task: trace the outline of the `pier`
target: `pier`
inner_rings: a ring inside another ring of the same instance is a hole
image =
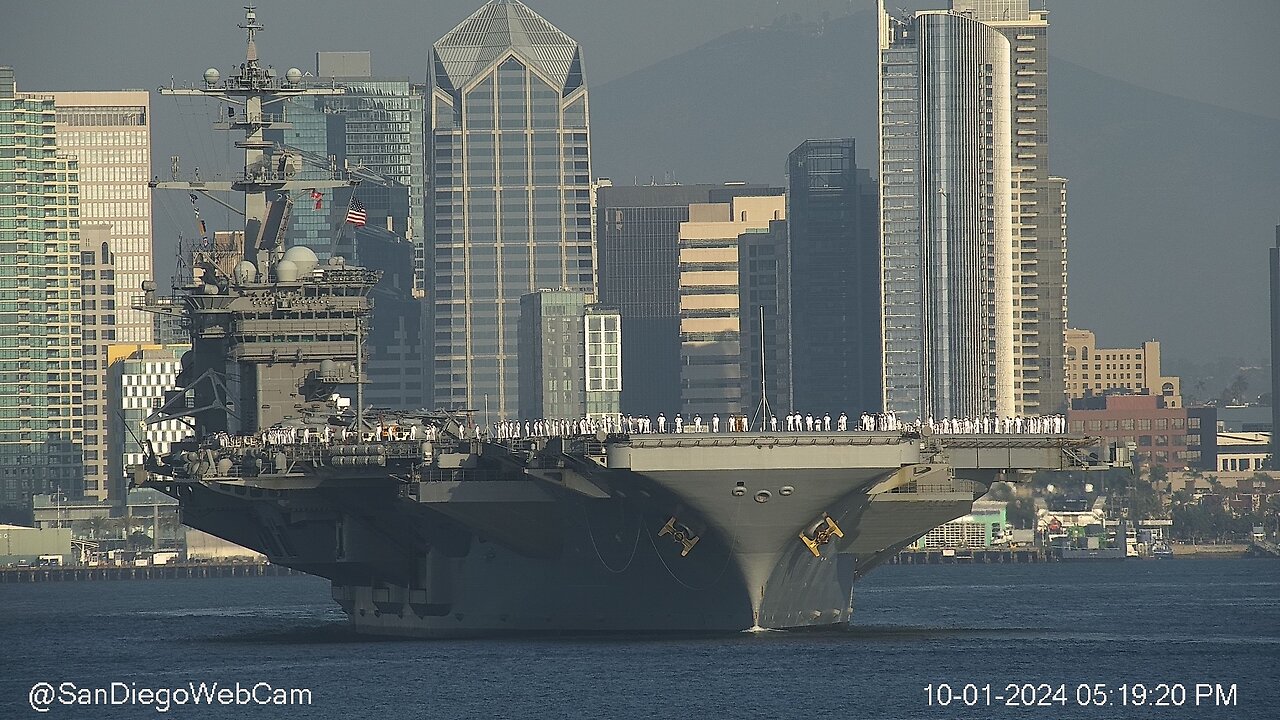
[[[1049,562],[1054,559],[1049,557],[1043,548],[1020,548],[1014,549],[934,550],[907,550],[900,552],[890,560],[890,564],[992,564]]]
[[[268,563],[249,563],[185,563],[141,566],[112,565],[108,566],[84,566],[80,565],[19,567],[0,568],[0,583],[25,583],[91,581],[181,579],[196,578],[260,577],[302,574],[286,567]]]

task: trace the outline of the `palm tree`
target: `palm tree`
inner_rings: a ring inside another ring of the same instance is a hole
[[[1273,538],[1280,538],[1280,494],[1273,494],[1269,499],[1266,506],[1266,512],[1270,514],[1274,522]]]

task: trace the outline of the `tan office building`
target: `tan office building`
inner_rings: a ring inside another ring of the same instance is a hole
[[[1094,333],[1088,330],[1069,328],[1066,333],[1067,394],[1070,399],[1101,395],[1109,391],[1123,390],[1135,394],[1150,394],[1164,397],[1164,406],[1172,408],[1181,407],[1180,377],[1162,375],[1160,363],[1160,343],[1154,339],[1132,348],[1099,348]]]
[[[680,335],[681,349],[681,412],[687,421],[699,414],[707,424],[714,413],[721,416],[745,414],[753,409],[744,406],[741,321],[739,309],[739,236],[754,232],[769,232],[772,221],[785,219],[786,200],[783,195],[756,197],[735,197],[728,203],[690,204],[689,221],[680,224],[679,246]]]
[[[83,223],[80,228],[81,250],[82,334],[85,496],[100,501],[111,499],[125,503],[124,485],[118,482],[113,492],[108,473],[110,413],[107,402],[108,346],[115,342],[116,309],[115,302],[114,258],[110,249],[111,225]]]
[[[150,122],[149,93],[141,90],[91,92],[53,92],[56,114],[55,128],[59,150],[77,158],[80,176],[80,217],[83,223],[111,225],[110,249],[115,259],[115,293],[114,304],[116,341],[132,343],[152,342],[153,320],[150,314],[132,308],[133,302],[142,298],[142,283],[153,278],[150,178]]]

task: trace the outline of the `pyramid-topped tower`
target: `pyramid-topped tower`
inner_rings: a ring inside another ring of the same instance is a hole
[[[434,44],[433,71],[437,86],[456,90],[482,73],[503,55],[513,52],[561,89],[562,94],[568,94],[583,84],[580,48],[575,41],[518,0],[493,0],[482,7]]]
[[[594,228],[592,217],[588,101],[579,44],[517,0],[492,0],[436,42],[431,53],[431,144],[434,270],[428,282],[433,299],[435,351],[434,382],[437,406],[484,411],[488,421],[520,419],[519,389],[521,382],[554,383],[550,378],[519,378],[518,346],[521,297],[544,288],[596,294]]]

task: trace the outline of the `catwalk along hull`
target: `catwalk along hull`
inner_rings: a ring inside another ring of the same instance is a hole
[[[175,486],[186,523],[265,553],[272,561],[329,578],[336,599],[359,631],[394,635],[453,636],[526,632],[707,632],[844,626],[852,613],[851,593],[854,580],[935,526],[968,512],[980,484],[952,477],[953,469],[917,441],[894,435],[846,434],[824,435],[642,436],[583,446],[587,452],[566,452],[558,440],[524,457],[496,444],[471,443],[467,452],[441,454],[434,464],[453,467],[448,478],[404,483],[382,469],[364,474],[317,472],[299,477],[260,476],[251,482],[208,482]],[[1046,463],[1062,459],[1059,448],[1045,446]]]

